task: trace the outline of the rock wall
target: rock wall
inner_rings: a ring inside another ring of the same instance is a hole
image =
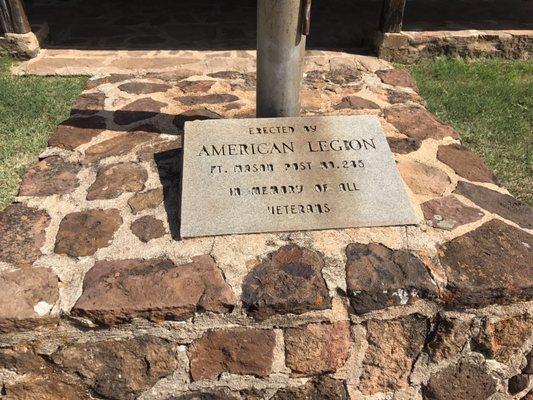
[[[4,399],[353,399],[531,399],[533,327],[533,211],[507,193],[478,157],[462,147],[458,133],[427,112],[412,77],[375,59],[325,53],[308,63],[303,96],[304,114],[371,114],[379,116],[420,221],[418,226],[356,229],[179,239],[179,200],[181,137],[185,120],[254,115],[254,75],[232,71],[190,76],[162,75],[94,77],[74,104],[71,117],[58,127],[41,159],[23,177],[18,201],[0,213],[0,389]]]

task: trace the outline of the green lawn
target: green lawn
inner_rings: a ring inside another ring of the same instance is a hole
[[[0,210],[4,209],[13,199],[17,192],[20,181],[20,177],[27,167],[36,161],[36,156],[46,148],[47,141],[56,126],[69,115],[70,106],[77,95],[82,91],[86,78],[82,77],[15,77],[10,74],[9,69],[13,59],[5,56],[0,56]]]
[[[422,97],[427,101],[429,109],[440,118],[453,126],[461,135],[466,145],[482,157],[504,186],[519,199],[533,206],[533,61],[503,61],[491,60],[469,61],[448,59],[424,62],[420,64],[407,67],[417,80]]]

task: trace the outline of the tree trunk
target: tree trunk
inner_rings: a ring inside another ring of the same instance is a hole
[[[383,0],[383,5],[381,14],[380,25],[380,31],[384,33],[391,32],[397,33],[401,31],[406,0]]]
[[[22,0],[0,0],[0,32],[5,33],[15,33],[22,34],[31,32],[31,28],[27,18],[23,2]]]

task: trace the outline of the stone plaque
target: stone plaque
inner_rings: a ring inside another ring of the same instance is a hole
[[[185,126],[181,229],[181,237],[187,237],[247,233],[416,224],[416,219],[378,118],[371,116],[336,116],[330,117],[212,120],[187,122]]]

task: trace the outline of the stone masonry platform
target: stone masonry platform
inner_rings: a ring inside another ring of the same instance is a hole
[[[429,113],[412,77],[376,59],[331,53],[319,63],[307,63],[302,106],[306,115],[370,114],[379,116],[419,219],[419,226],[351,229],[179,239],[181,137],[186,120],[254,116],[255,75],[237,70],[144,73],[140,75],[101,74],[91,79],[73,106],[70,118],[58,126],[45,152],[23,178],[17,201],[0,213],[0,397],[11,400],[138,399],[186,400],[333,399],[403,400],[412,399],[531,399],[533,328],[533,210],[508,194],[479,158],[462,146],[459,134]]]

